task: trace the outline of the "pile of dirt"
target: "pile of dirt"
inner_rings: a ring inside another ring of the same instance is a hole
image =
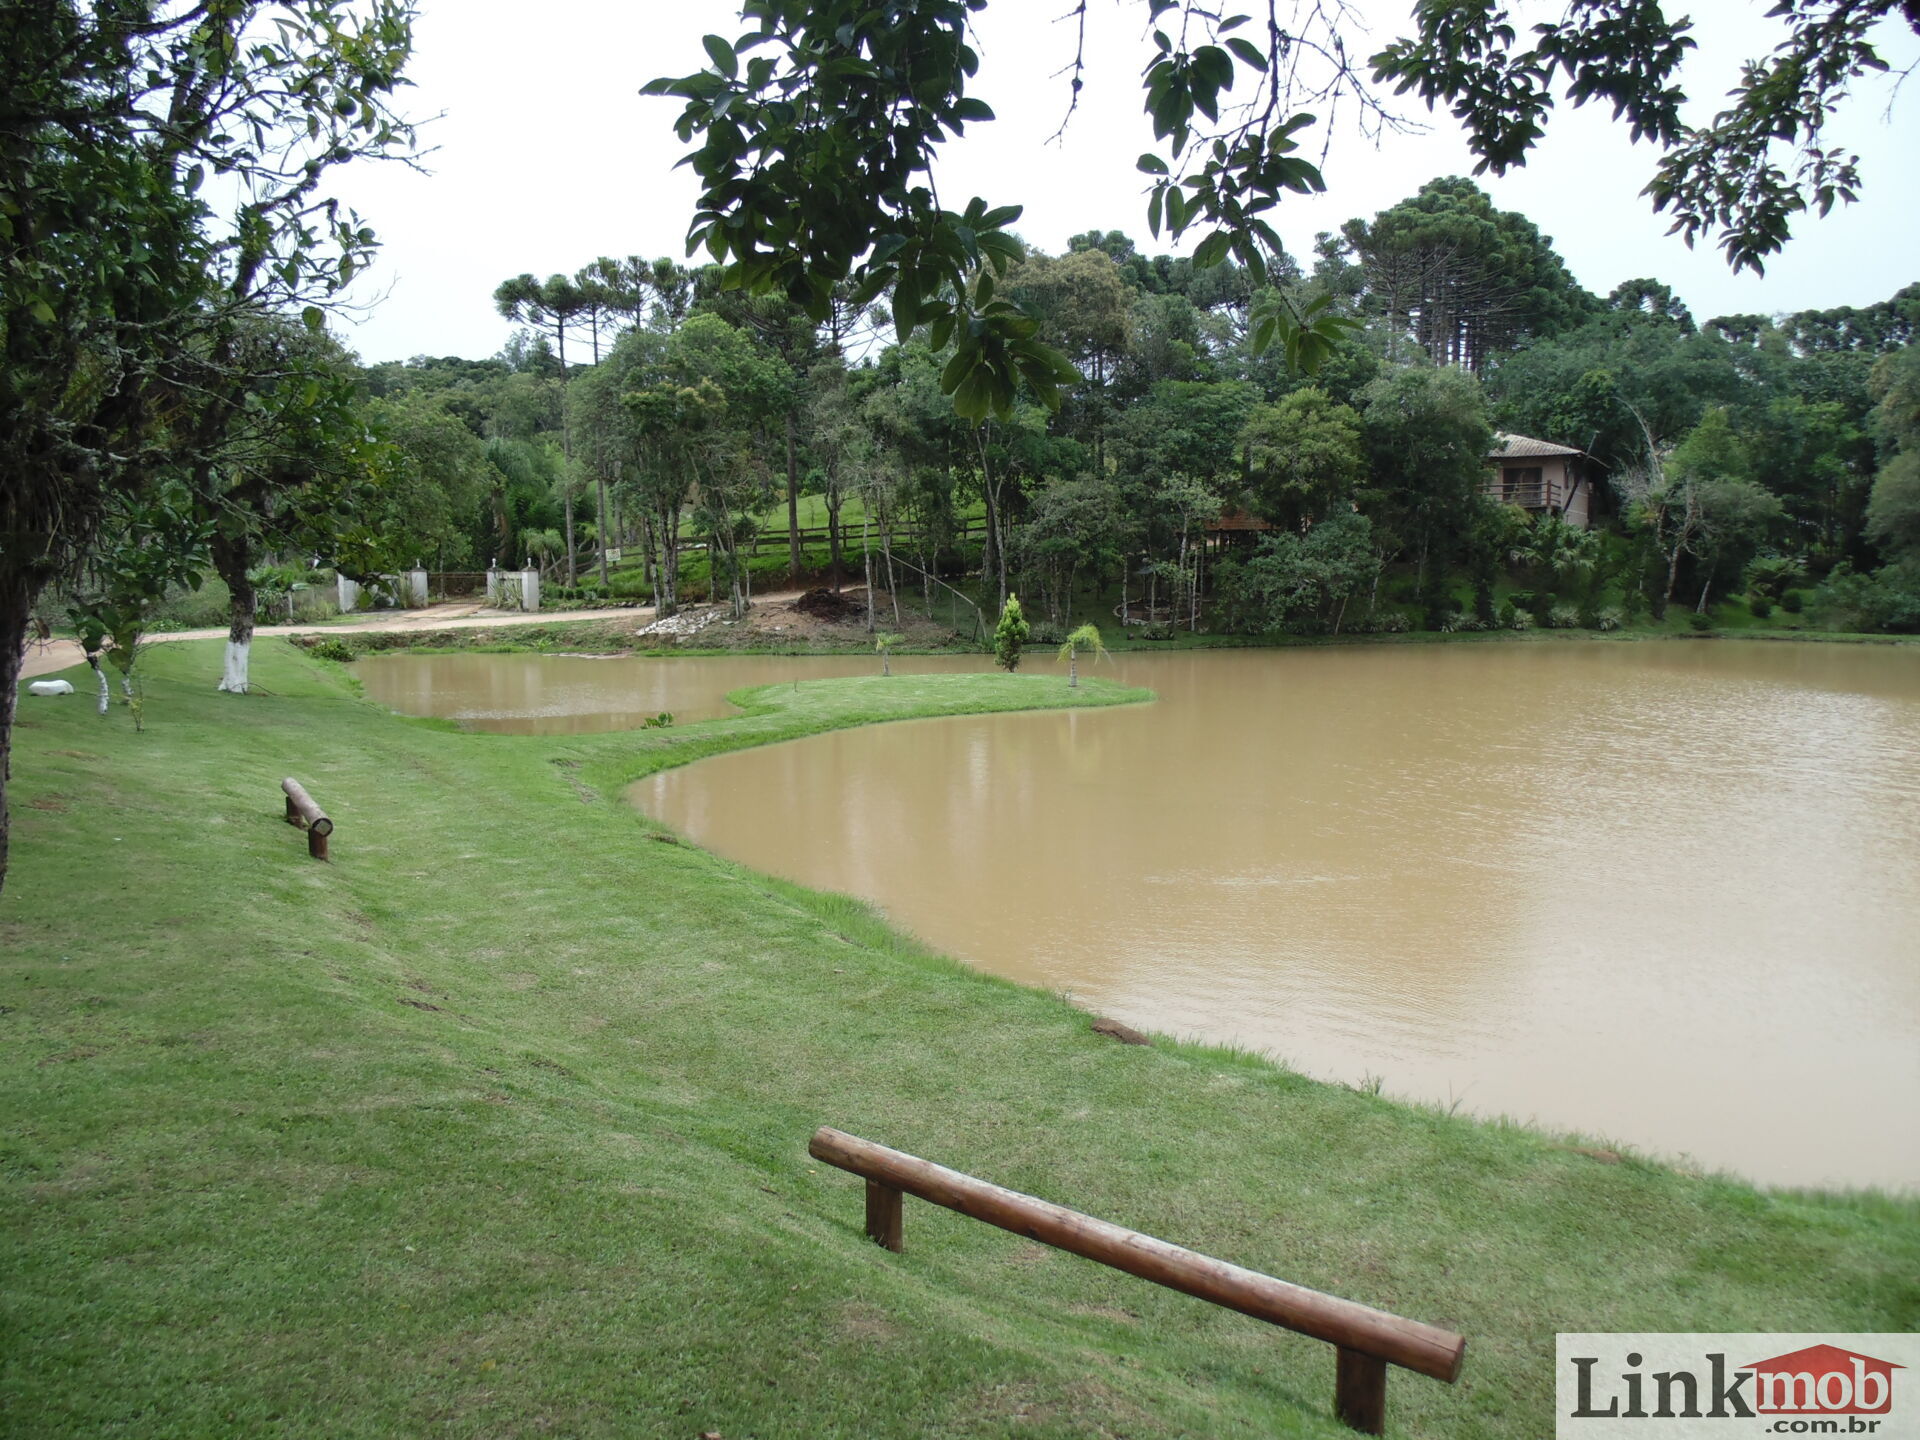
[[[792,607],[796,612],[827,621],[839,621],[853,618],[864,613],[861,607],[842,594],[837,594],[825,588],[815,588],[804,593],[794,601]]]

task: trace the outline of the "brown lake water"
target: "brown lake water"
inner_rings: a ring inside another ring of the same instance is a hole
[[[719,854],[808,885],[862,896],[932,945],[1005,976],[1057,989],[1138,1027],[1257,1048],[1311,1074],[1486,1115],[1504,1114],[1772,1183],[1920,1187],[1920,649],[1719,641],[1367,647],[1130,656],[1100,671],[1156,690],[1158,704],[1112,711],[959,718],[872,727],[707,760],[642,782],[631,795],[648,813]],[[726,687],[836,671],[834,661],[660,661]],[[691,707],[669,696],[638,709]]]

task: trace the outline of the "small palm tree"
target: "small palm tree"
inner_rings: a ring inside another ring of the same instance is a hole
[[[1098,657],[1108,655],[1101,634],[1094,624],[1088,623],[1072,631],[1060,647],[1059,656],[1069,663],[1069,686],[1077,689],[1077,653],[1084,648]]]
[[[880,633],[875,636],[874,648],[883,658],[883,675],[890,676],[890,652],[893,647],[906,641],[906,636],[895,633]]]

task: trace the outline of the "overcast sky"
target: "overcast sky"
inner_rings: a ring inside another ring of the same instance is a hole
[[[671,127],[678,103],[636,94],[646,79],[700,68],[702,33],[740,34],[735,4],[708,0],[422,0],[405,109],[423,121],[424,175],[393,164],[347,166],[338,190],[382,236],[381,262],[355,298],[380,301],[339,332],[369,362],[423,355],[491,356],[511,334],[490,303],[494,286],[514,273],[573,272],[599,255],[681,256],[696,190]],[[1582,285],[1603,295],[1622,280],[1651,275],[1675,287],[1698,316],[1874,303],[1920,277],[1920,94],[1895,98],[1892,78],[1865,81],[1829,137],[1859,152],[1866,176],[1863,201],[1819,221],[1808,217],[1764,277],[1733,276],[1711,245],[1690,252],[1638,195],[1656,160],[1601,108],[1556,112],[1544,144],[1524,172],[1479,180],[1498,206],[1527,214],[1553,241]],[[1122,229],[1153,254],[1135,156],[1152,145],[1137,80],[1146,52],[1139,0],[1092,0],[1087,89],[1063,141],[1050,143],[1066,107],[1072,29],[1054,21],[1068,0],[997,0],[980,19],[981,71],[972,88],[999,116],[947,146],[938,177],[943,200],[954,209],[972,195],[1027,207],[1016,228],[1029,244],[1057,253],[1074,232]],[[1472,160],[1449,117],[1403,107],[1427,132],[1386,137],[1377,149],[1344,124],[1334,134],[1325,195],[1285,201],[1275,224],[1294,254],[1310,257],[1314,234],[1391,206],[1437,175],[1470,173]],[[1738,62],[1772,43],[1767,1],[1703,0],[1693,12],[1701,44],[1683,79],[1704,120],[1738,77]],[[1369,0],[1370,32],[1348,43],[1365,55],[1405,29],[1405,0]],[[1920,45],[1905,24],[1886,23],[1876,37],[1897,70],[1920,59]]]

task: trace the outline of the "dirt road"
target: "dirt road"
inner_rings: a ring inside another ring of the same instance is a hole
[[[652,607],[624,607],[531,614],[493,610],[471,602],[441,604],[417,610],[391,612],[364,620],[345,623],[263,625],[256,628],[255,637],[366,632],[394,632],[493,628],[541,623],[549,620],[560,623],[611,618],[632,618],[637,626],[653,616]],[[84,657],[78,645],[69,639],[29,645],[21,678],[45,675],[84,664]],[[156,634],[148,637],[151,643],[225,638],[226,626]]]

